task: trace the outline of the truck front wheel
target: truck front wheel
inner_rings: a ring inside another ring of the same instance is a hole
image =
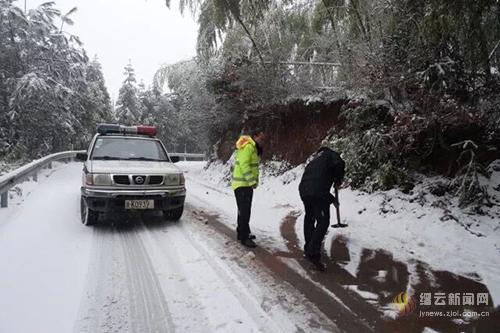
[[[85,200],[82,195],[81,200],[81,220],[84,225],[88,226],[96,224],[98,220],[99,214],[99,213],[90,209],[89,208]]]
[[[183,213],[183,206],[170,210],[163,211],[164,217],[167,220],[174,221],[178,221],[181,217]]]

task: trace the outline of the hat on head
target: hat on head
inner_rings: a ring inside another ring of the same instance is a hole
[[[254,136],[259,134],[260,133],[265,133],[265,130],[263,126],[254,126],[250,127],[247,127],[243,128],[242,133],[242,134],[247,135]]]
[[[331,134],[329,134],[321,141],[320,148],[323,147],[331,149],[334,149],[334,145],[332,140],[331,140],[333,135]]]

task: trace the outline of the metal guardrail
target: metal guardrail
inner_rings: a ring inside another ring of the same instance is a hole
[[[38,172],[45,167],[52,168],[52,162],[58,161],[71,160],[75,158],[77,153],[84,153],[87,151],[64,151],[66,152],[55,153],[34,161],[8,173],[0,177],[0,207],[4,208],[8,206],[8,192],[10,188],[26,180],[27,178],[32,177],[34,181],[38,181]]]
[[[68,151],[52,154],[32,162],[8,173],[0,177],[0,208],[4,208],[8,206],[8,192],[10,188],[26,180],[27,178],[32,177],[34,181],[38,181],[38,172],[45,167],[52,168],[52,162],[59,161],[71,160],[75,158],[77,153],[86,153],[86,151],[83,150],[79,151]],[[204,160],[206,156],[205,154],[184,153],[169,153],[169,156],[177,156],[185,160],[190,159],[200,159]]]

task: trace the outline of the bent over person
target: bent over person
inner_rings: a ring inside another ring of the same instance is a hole
[[[333,184],[338,188],[342,183],[345,171],[345,163],[342,159],[339,154],[328,147],[322,146],[313,156],[313,157],[306,167],[299,186],[299,192],[305,208],[304,227],[305,244],[304,251],[306,258],[314,264],[315,268],[321,271],[325,271],[325,266],[321,261],[321,255],[322,243],[327,232],[330,221],[330,204],[334,204],[338,208],[338,199],[331,194],[330,190]]]
[[[259,166],[262,150],[261,146],[265,138],[263,131],[256,131],[253,136],[244,135],[239,138],[236,143],[236,156],[232,179],[232,188],[235,194],[238,209],[237,222],[237,238],[244,246],[254,248],[257,244],[252,240],[256,237],[251,234],[249,225],[253,194],[253,190],[258,186],[259,178]]]

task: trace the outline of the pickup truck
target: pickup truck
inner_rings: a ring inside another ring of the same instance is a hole
[[[152,126],[127,126],[112,124],[100,124],[97,128],[97,133],[93,138],[86,153],[77,154],[77,159],[84,162],[83,167],[81,193],[81,220],[84,225],[92,225],[98,222],[100,213],[151,210],[162,210],[165,219],[177,221],[182,217],[186,192],[184,175],[180,169],[173,164],[180,159],[169,156],[163,144],[156,136],[157,129]]]

